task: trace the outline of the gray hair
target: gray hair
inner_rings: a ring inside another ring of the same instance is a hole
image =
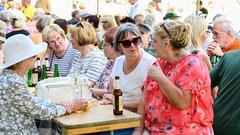
[[[221,29],[221,31],[229,32],[230,34],[236,37],[237,33],[234,28],[234,26],[232,22],[226,19],[219,19],[221,20],[217,20],[214,24],[215,25],[220,25]]]
[[[113,46],[115,51],[120,52],[121,52],[121,49],[119,47],[119,42],[123,40],[124,38],[128,36],[129,32],[130,33],[136,36],[141,37],[141,41],[142,39],[141,34],[138,28],[135,24],[131,23],[127,23],[129,22],[122,24],[118,29],[116,32],[114,39],[114,44]]]
[[[11,19],[11,15],[10,11],[6,10],[4,10],[0,12],[0,20],[4,21],[5,23],[9,23]]]
[[[48,15],[45,15],[43,16],[38,20],[36,24],[36,28],[37,28],[39,32],[42,32],[45,26],[47,26],[51,24],[53,24],[53,18],[52,17]]]
[[[155,14],[149,14],[145,16],[144,24],[145,24],[151,27],[155,27],[156,23],[156,19],[154,15]]]

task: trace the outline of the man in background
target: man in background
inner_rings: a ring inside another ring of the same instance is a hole
[[[72,19],[70,20],[68,20],[68,25],[73,25],[77,24],[80,20],[80,14],[79,10],[75,10],[71,13]]]
[[[211,71],[210,73],[211,77],[211,87],[213,88],[217,86],[218,86],[218,93],[213,105],[214,113],[214,119],[213,124],[214,134],[219,135],[239,135],[240,133],[240,120],[239,122],[240,114],[240,110],[239,112],[240,104],[240,71],[240,62],[239,64],[240,58],[240,51],[238,50],[236,51],[232,51],[225,54],[222,57]]]
[[[25,16],[26,16],[27,20],[28,21],[26,22],[31,21],[36,9],[34,9],[36,8],[31,5],[31,0],[22,0],[22,3],[23,7],[21,9]]]
[[[239,50],[240,48],[240,40],[237,40],[236,36],[236,32],[233,26],[231,21],[224,19],[222,19],[217,21],[214,24],[212,32],[213,33],[213,37],[214,41],[213,42],[209,44],[208,49],[208,54],[209,56],[214,55],[219,56],[223,56],[224,53],[235,50]]]
[[[132,6],[130,9],[129,15],[128,16],[132,18],[134,18],[137,14],[141,14],[145,15],[145,13],[147,6],[147,2],[149,1],[143,0],[129,0],[129,2]]]

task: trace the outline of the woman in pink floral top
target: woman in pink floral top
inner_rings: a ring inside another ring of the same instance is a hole
[[[143,87],[144,95],[137,111],[143,116],[140,127],[135,130],[134,134],[141,134],[148,135],[146,134],[157,135],[161,134],[174,135],[178,135],[182,134],[187,135],[213,135],[212,124],[213,118],[212,101],[210,85],[210,78],[208,69],[205,63],[196,55],[186,52],[184,48],[185,48],[190,40],[190,26],[178,21],[167,21],[155,28],[155,38],[154,43],[157,54],[160,59],[157,60],[150,69],[148,73],[148,77],[145,81]]]

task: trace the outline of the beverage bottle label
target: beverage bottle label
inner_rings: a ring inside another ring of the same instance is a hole
[[[32,75],[32,84],[37,84],[38,80],[38,74],[34,73]]]
[[[123,109],[123,101],[122,96],[119,96],[119,111],[122,111]]]

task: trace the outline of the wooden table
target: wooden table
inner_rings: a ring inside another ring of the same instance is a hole
[[[69,115],[62,116],[57,118],[54,118],[53,121],[57,123],[62,127],[64,135],[72,135],[90,133],[105,131],[112,131],[114,130],[127,128],[138,127],[140,124],[140,115],[126,110],[123,111],[123,115],[117,116],[113,115],[112,106],[113,105],[100,105],[98,102],[89,109],[88,110],[77,113],[73,113]]]

